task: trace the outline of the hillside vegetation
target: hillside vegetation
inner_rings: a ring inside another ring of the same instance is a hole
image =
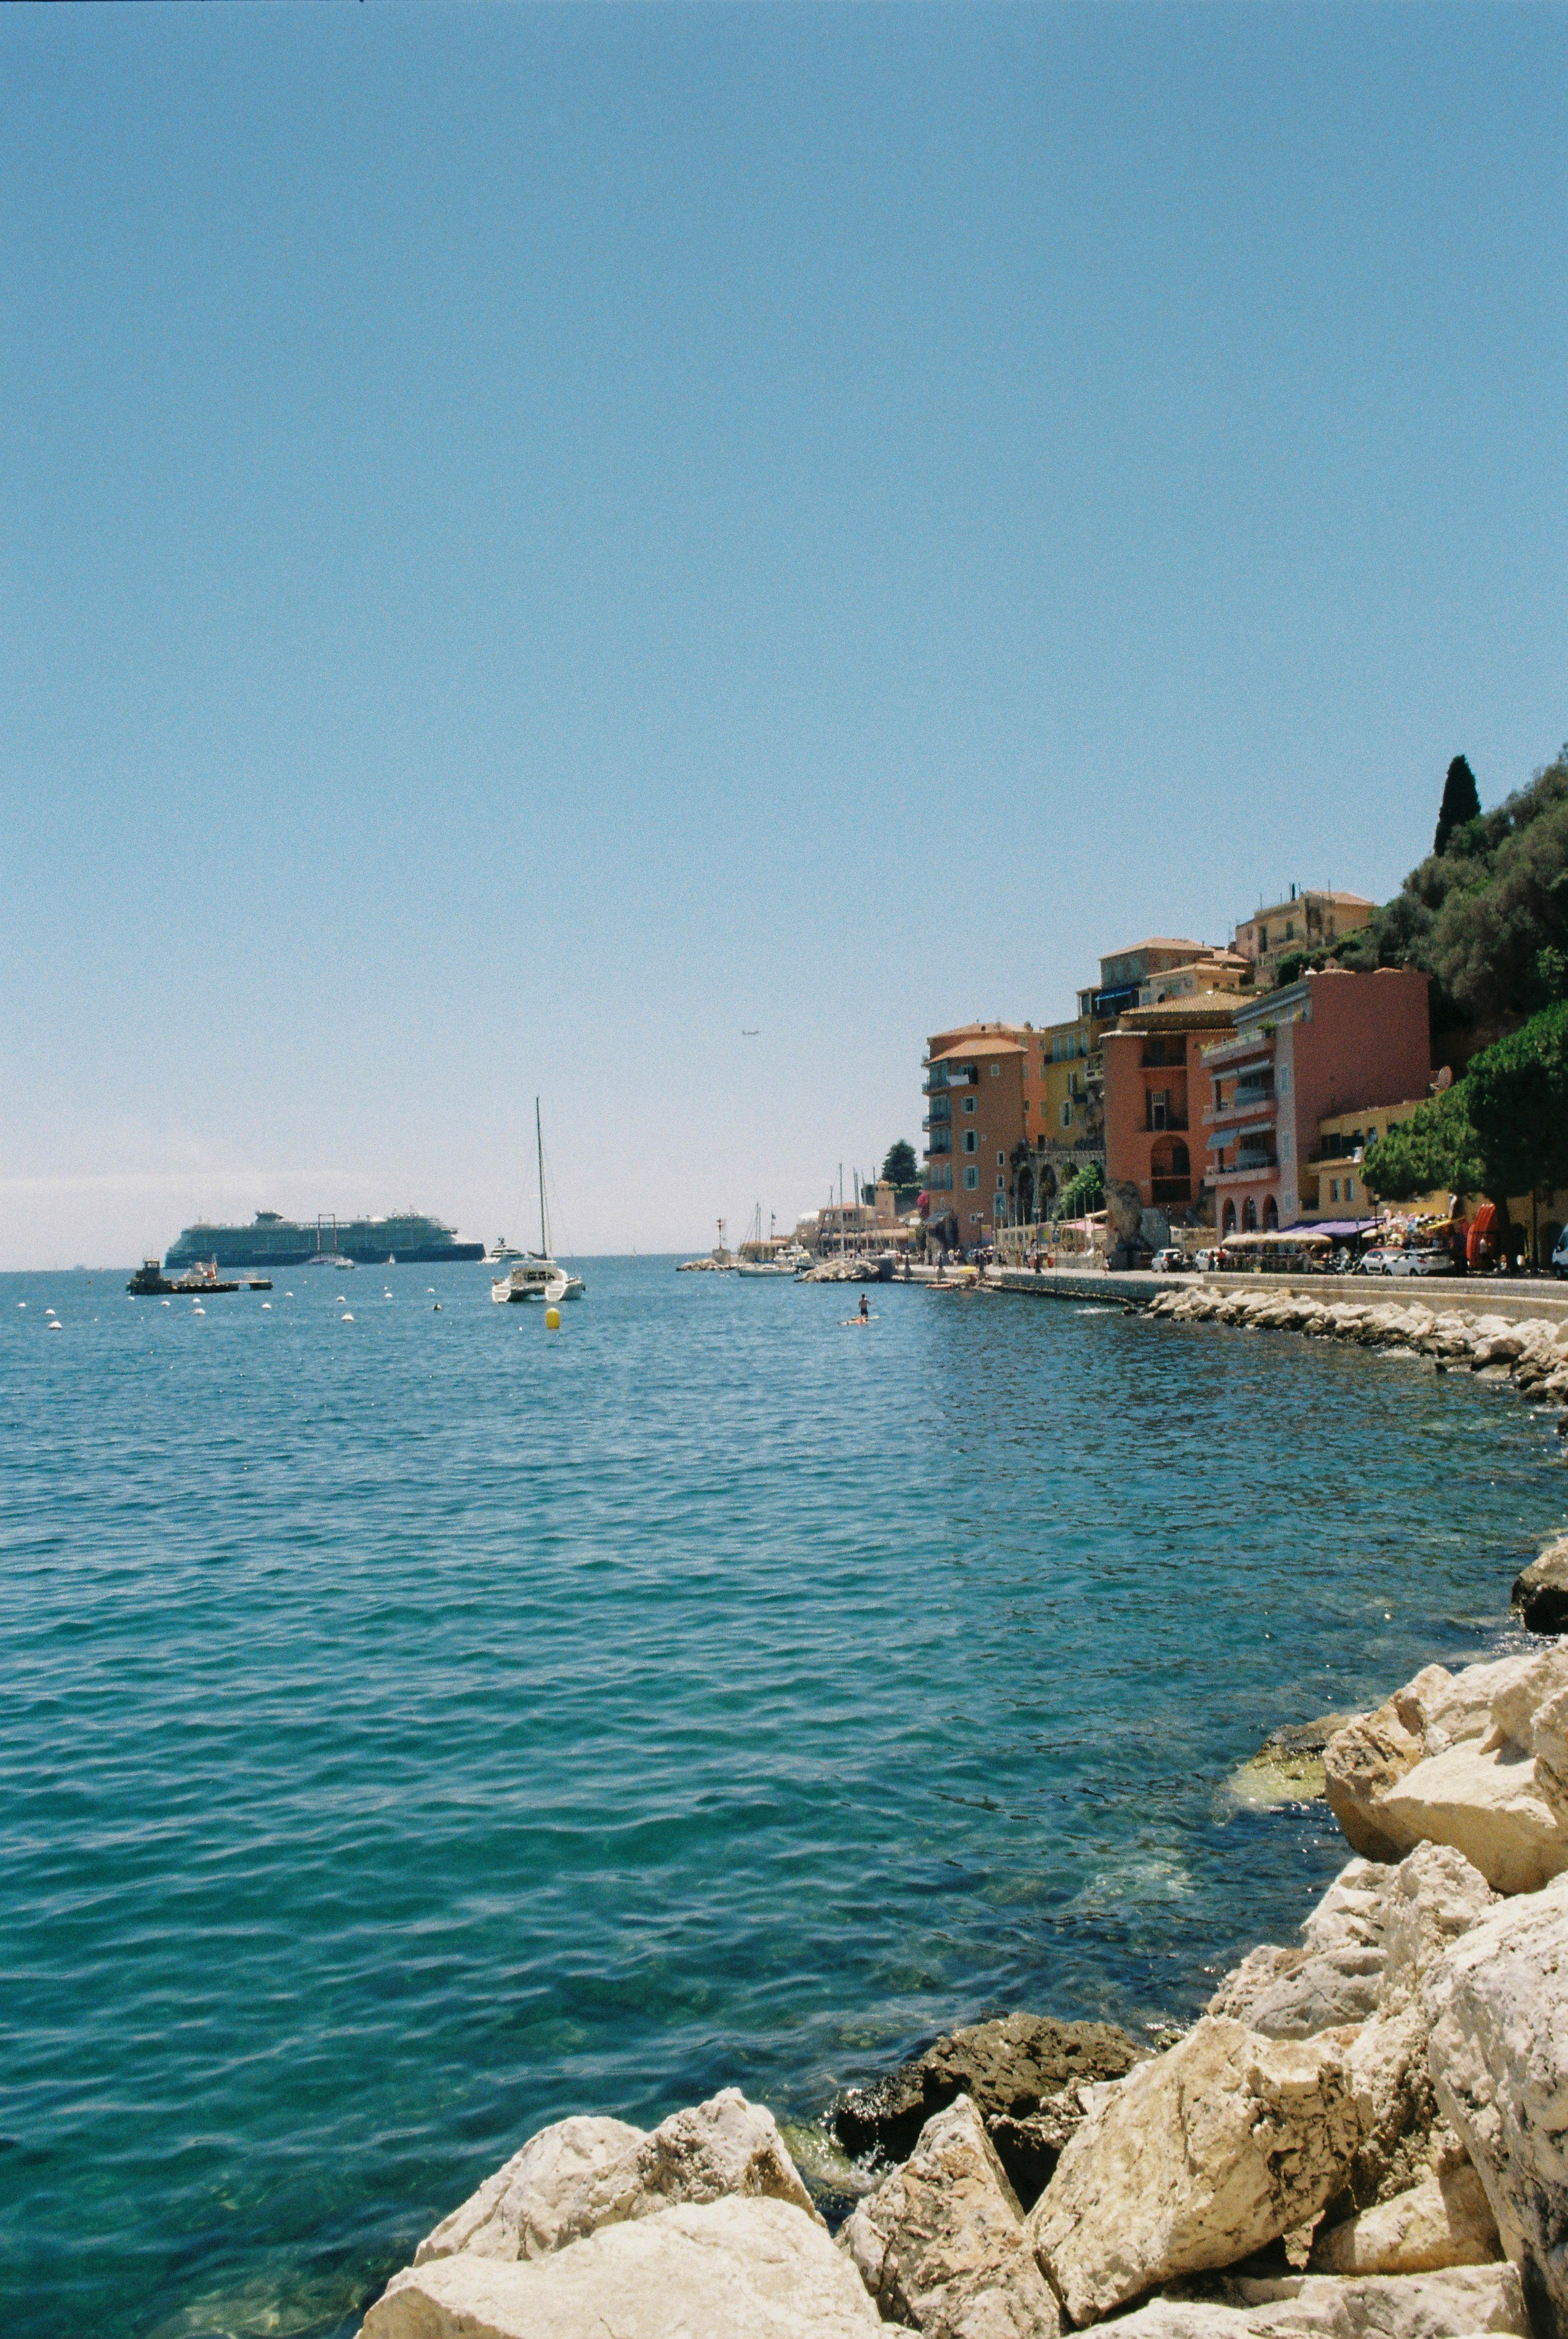
[[[1437,1189],[1504,1198],[1568,1186],[1568,751],[1504,804],[1455,824],[1450,818],[1463,757],[1451,767],[1437,833],[1444,844],[1411,872],[1398,893],[1334,953],[1348,968],[1415,965],[1432,976],[1434,1039],[1466,1068],[1463,1078],[1383,1139],[1366,1164],[1367,1183],[1381,1198],[1398,1200]]]

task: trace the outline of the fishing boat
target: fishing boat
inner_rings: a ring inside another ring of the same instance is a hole
[[[491,1298],[498,1304],[520,1303],[537,1298],[550,1306],[582,1298],[585,1288],[583,1279],[563,1268],[552,1255],[549,1236],[539,1100],[536,1097],[536,1141],[540,1216],[540,1250],[534,1254],[513,1254],[513,1263],[506,1274],[492,1278]]]
[[[234,1293],[239,1288],[238,1281],[226,1281],[220,1278],[216,1258],[210,1261],[194,1263],[168,1288],[180,1294]]]

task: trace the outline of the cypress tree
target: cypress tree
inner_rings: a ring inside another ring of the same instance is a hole
[[[1454,833],[1479,816],[1481,809],[1477,785],[1473,773],[1464,755],[1459,755],[1453,759],[1447,771],[1433,850],[1437,856],[1444,854]]]

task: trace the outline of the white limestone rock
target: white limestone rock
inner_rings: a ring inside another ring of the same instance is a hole
[[[1568,1868],[1568,1827],[1542,1790],[1534,1757],[1508,1741],[1494,1747],[1487,1742],[1469,1738],[1420,1762],[1377,1798],[1377,1820],[1393,1842],[1410,1847],[1425,1838],[1456,1846],[1495,1889],[1504,1893],[1532,1892]]]
[[[732,2196],[705,2204],[680,2204],[606,2228],[532,2261],[508,2263],[467,2251],[411,2267],[398,2275],[364,2318],[360,2339],[860,2339],[880,2328],[877,2313],[847,2255],[833,2245],[822,2226],[790,2203],[771,2198]]]
[[[643,2140],[644,2131],[613,2117],[572,2117],[540,2130],[466,2201],[447,2216],[418,2246],[416,2266],[464,2251],[503,2260],[533,2259],[556,2248],[563,2220],[569,2220],[585,2186],[610,2167],[623,2163]]]
[[[1525,2339],[1528,2331],[1518,2279],[1511,2266],[1453,2269],[1425,2275],[1344,2278],[1311,2275],[1265,2282],[1229,2279],[1218,2285],[1220,2298],[1159,2298],[1116,2321],[1117,2339],[1285,2339],[1288,2334],[1322,2334],[1325,2339],[1466,2339],[1485,2333],[1511,2334]]]
[[[1231,2017],[1265,2036],[1299,2038],[1367,2019],[1376,2009],[1386,1960],[1384,1901],[1391,1870],[1358,1858],[1345,1868],[1302,1925],[1300,1948],[1257,1948],[1225,1980],[1207,2008],[1211,2015]]]
[[[964,2094],[925,2123],[913,2153],[856,2207],[841,2237],[883,2317],[926,2333],[929,2339],[1060,2339],[1060,2319],[1055,2298],[1039,2270],[1026,2238],[1020,2206],[971,2098]]]
[[[1489,1913],[1496,1898],[1481,1871],[1455,1848],[1446,1843],[1421,1842],[1386,1878],[1380,1900],[1386,1961],[1379,1994],[1379,2008],[1386,2012],[1418,1999],[1424,1977],[1454,1943]]]
[[[1533,2321],[1543,2339],[1561,2339],[1568,2331],[1568,1880],[1560,1880],[1533,1895],[1508,1901],[1455,1943],[1427,1977],[1423,1996],[1430,2030],[1429,2057],[1438,2100],[1482,2177],[1507,2255],[1520,2265]]]
[[[1384,2018],[1363,2026],[1349,2040],[1346,2062],[1361,2123],[1361,2137],[1351,2156],[1346,2186],[1332,2206],[1335,2217],[1368,2207],[1409,2190],[1426,2177],[1455,2142],[1443,2122],[1428,2065],[1426,2027],[1422,2007],[1407,2004]]]
[[[1410,1845],[1394,1836],[1379,1813],[1383,1794],[1422,1761],[1425,1750],[1421,1735],[1402,1722],[1391,1699],[1372,1713],[1356,1717],[1330,1740],[1323,1753],[1326,1800],[1351,1849],[1371,1861],[1395,1862]]]
[[[1324,1755],[1326,1796],[1352,1848],[1366,1856],[1392,1861],[1425,1841],[1447,1843],[1459,1850],[1498,1891],[1533,1890],[1568,1868],[1568,1650],[1554,1649],[1464,1669],[1457,1675],[1429,1666],[1372,1715],[1357,1719],[1329,1742]]]
[[[1441,2269],[1428,2274],[1339,2278],[1310,2275],[1270,2280],[1235,2279],[1225,2289],[1238,2298],[1252,2331],[1257,2334],[1323,2334],[1326,2339],[1465,2339],[1465,2334],[1512,2333],[1524,2339],[1530,2330],[1518,2276],[1511,2265],[1496,2265]]]
[[[1491,1907],[1494,1897],[1477,1870],[1452,1847],[1422,1842],[1397,1867],[1352,1859],[1303,1924],[1300,1948],[1259,1947],[1226,1979],[1207,2011],[1228,2016],[1268,2037],[1302,2037],[1366,2020],[1415,1994],[1425,1969]]]
[[[1309,2040],[1267,2039],[1227,2018],[1207,2017],[1169,2051],[1131,2071],[1096,2105],[1064,2150],[1053,2177],[1029,2216],[1029,2234],[1039,2262],[1075,2324],[1086,2324],[1175,2275],[1232,2265],[1318,2213],[1343,2186],[1362,2131],[1362,2116],[1346,2064],[1347,2033],[1329,2033]]]
[[[1345,2275],[1413,2274],[1450,2266],[1494,2263],[1502,2255],[1497,2226],[1477,2172],[1462,2155],[1452,2154],[1442,2169],[1412,2188],[1316,2235],[1309,2263],[1310,2271]]]
[[[492,2257],[532,2259],[566,2246],[603,2226],[651,2215],[675,2202],[708,2202],[731,2194],[781,2198],[815,2220],[819,2217],[770,2113],[731,2087],[695,2107],[677,2111],[650,2133],[611,2119],[572,2117],[543,2130],[420,2243],[416,2265],[463,2251]]]
[[[705,2202],[732,2194],[769,2197],[790,2203],[815,2222],[822,2222],[769,2110],[751,2104],[739,2089],[728,2087],[703,2104],[671,2115],[641,2143],[636,2155],[639,2206],[628,2214],[643,2216],[671,2202]]]

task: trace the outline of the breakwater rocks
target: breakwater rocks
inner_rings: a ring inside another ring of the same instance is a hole
[[[875,2166],[902,2161],[912,2153],[927,2122],[962,2095],[969,2098],[1024,2206],[1030,2206],[1049,2180],[1062,2147],[1083,2117],[1084,2087],[1124,2076],[1147,2051],[1115,2026],[1091,2022],[1063,2022],[1022,2012],[948,2033],[887,2078],[841,2097],[829,2117],[835,2142],[850,2157]]]
[[[646,2133],[613,2118],[572,2118],[543,2130],[437,2227],[364,2318],[368,2339],[841,2339],[886,2324],[942,2339],[1051,2339],[1115,2316],[1119,2339],[1462,2339],[1484,2333],[1568,2338],[1568,1645],[1450,1672],[1428,1666],[1373,1713],[1348,1718],[1321,1750],[1328,1797],[1354,1854],[1289,1944],[1259,1945],[1225,1979],[1197,2024],[1153,2055],[1111,2027],[1018,2015],[952,2033],[877,2087],[842,2097],[831,2119],[839,2141],[862,2151],[866,2189],[836,2239],[829,2233],[771,2115],[731,2088]],[[1046,2177],[1037,2196],[1013,2133],[1033,2123]]]
[[[1509,1380],[1524,1396],[1568,1407],[1568,1321],[1540,1318],[1520,1320],[1454,1308],[1433,1308],[1423,1302],[1320,1300],[1308,1291],[1271,1289],[1254,1293],[1202,1285],[1162,1292],[1148,1305],[1148,1315],[1176,1322],[1223,1322],[1259,1329],[1286,1330],[1429,1357],[1440,1369],[1464,1367]],[[1568,1435],[1568,1411],[1560,1426]]]

